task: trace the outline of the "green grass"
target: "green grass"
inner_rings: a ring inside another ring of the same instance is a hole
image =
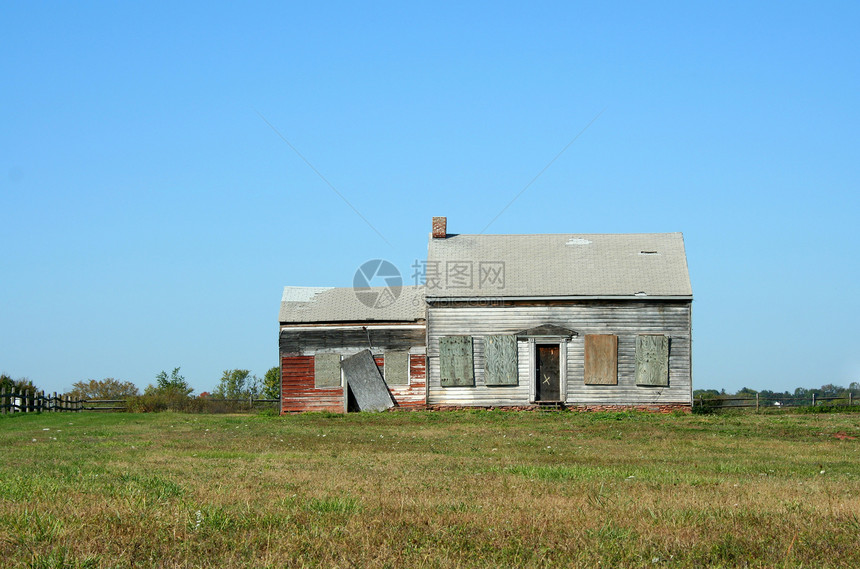
[[[180,414],[48,414],[0,418],[0,565],[7,567],[593,567],[860,567],[860,414],[733,414],[670,416],[634,413],[603,413],[470,411],[338,415],[312,414],[290,417]]]

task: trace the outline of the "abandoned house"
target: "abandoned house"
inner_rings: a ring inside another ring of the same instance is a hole
[[[433,218],[423,287],[402,287],[394,299],[384,303],[366,302],[351,288],[285,287],[280,310],[280,350],[282,377],[282,412],[360,409],[474,407],[567,407],[585,409],[642,409],[660,411],[692,407],[691,354],[691,319],[692,295],[682,234],[561,234],[489,235],[447,234],[445,218]],[[369,289],[362,294],[382,295],[386,290]]]

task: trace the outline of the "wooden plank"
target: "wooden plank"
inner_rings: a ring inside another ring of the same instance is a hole
[[[585,358],[584,381],[586,385],[617,385],[617,336],[606,334],[587,334],[585,338]]]
[[[486,337],[484,344],[485,370],[484,385],[505,386],[518,385],[517,358],[517,338],[512,335],[492,335]]]
[[[408,385],[409,381],[409,355],[407,351],[391,351],[384,354],[384,374],[385,382],[390,386]]]
[[[668,386],[669,380],[669,339],[663,335],[638,335],[636,349],[636,384],[644,386]]]
[[[370,351],[365,350],[343,360],[341,365],[349,392],[361,411],[382,411],[395,405]]]
[[[341,386],[341,356],[337,354],[324,353],[326,354],[318,354],[314,356],[314,387],[319,388],[329,388]]]
[[[439,339],[440,381],[442,387],[458,387],[474,385],[474,376],[472,342],[471,336],[447,336]]]
[[[319,350],[366,349],[372,346],[373,350],[378,353],[387,351],[404,350],[417,346],[425,346],[425,329],[374,329],[370,327],[365,330],[353,330],[331,329],[321,327],[317,330],[292,330],[288,328],[283,328],[280,333],[279,345],[281,354],[303,354]]]

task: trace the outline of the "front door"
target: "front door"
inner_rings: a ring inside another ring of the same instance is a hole
[[[556,402],[561,400],[560,385],[560,346],[557,344],[550,344],[544,345],[538,344],[536,347],[536,366],[535,373],[536,387],[535,392],[537,401],[551,401]]]

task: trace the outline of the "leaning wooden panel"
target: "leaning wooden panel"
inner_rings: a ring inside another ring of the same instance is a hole
[[[441,372],[440,383],[442,387],[474,386],[474,377],[472,343],[472,336],[448,336],[440,338],[439,344],[440,374]]]
[[[485,372],[484,381],[486,385],[500,385],[509,386],[518,384],[517,367],[517,350],[516,337],[512,335],[494,335],[486,337],[484,346],[485,366]]]
[[[389,386],[396,385],[407,385],[409,382],[409,354],[405,351],[393,351],[384,353],[384,375],[385,381]]]
[[[353,398],[359,410],[364,411],[381,411],[394,406],[394,402],[370,350],[365,350],[343,360],[342,367],[348,391]]]
[[[341,386],[341,358],[339,354],[327,354],[316,354],[314,357],[314,386],[317,388],[328,388]]]
[[[596,334],[586,334],[585,339],[585,357],[584,382],[588,385],[617,385],[617,346],[618,339],[616,335]]]
[[[638,335],[637,340],[635,357],[636,363],[636,384],[644,386],[668,386],[669,370],[669,339],[663,335]]]

